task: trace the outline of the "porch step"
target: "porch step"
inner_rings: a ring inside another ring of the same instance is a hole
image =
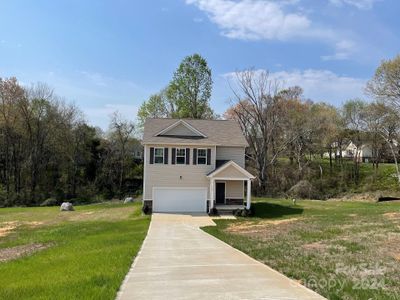
[[[244,205],[216,205],[215,207],[220,215],[232,215],[234,211],[238,209],[242,210],[244,209]]]

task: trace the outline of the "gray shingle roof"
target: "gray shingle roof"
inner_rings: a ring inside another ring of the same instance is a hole
[[[233,120],[210,120],[188,119],[181,119],[202,133],[207,136],[204,138],[195,137],[191,138],[189,137],[167,136],[155,136],[161,131],[179,121],[179,119],[172,119],[164,118],[166,119],[148,118],[145,122],[144,127],[143,140],[142,144],[184,144],[188,145],[192,144],[199,145],[209,145],[232,146],[249,146],[244,136],[238,123]]]

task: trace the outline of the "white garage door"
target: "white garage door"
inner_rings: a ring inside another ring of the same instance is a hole
[[[206,208],[207,188],[171,188],[153,187],[153,211],[156,212],[206,212]]]

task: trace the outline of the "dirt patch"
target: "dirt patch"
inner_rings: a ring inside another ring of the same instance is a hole
[[[264,224],[268,224],[277,225],[289,223],[296,221],[297,221],[301,218],[289,218],[291,219],[275,220],[268,220],[261,222]]]
[[[8,235],[14,230],[17,228],[18,224],[18,222],[5,222],[0,225],[0,237],[4,237]]]
[[[101,209],[94,211],[84,212],[80,212],[76,211],[71,214],[61,214],[62,218],[67,221],[103,221],[101,220],[110,221],[118,221],[122,219],[128,219],[131,214],[135,211],[130,208],[110,208],[108,209]]]
[[[304,223],[297,221],[301,218],[290,218],[292,219],[274,220],[265,220],[257,223],[248,221],[246,222],[233,223],[229,225],[226,231],[230,233],[248,236],[255,238],[259,238],[265,241],[270,240],[278,236],[282,236],[288,234],[291,230],[300,228],[299,227]]]
[[[39,243],[35,244],[22,245],[8,248],[0,249],[0,262],[4,262],[12,260],[17,259],[24,256],[31,255],[36,252],[49,248],[52,245],[48,244],[44,244]]]
[[[387,212],[389,213],[384,213],[383,215],[388,218],[391,219],[400,219],[400,212]]]
[[[272,220],[266,220],[256,223],[248,221],[249,222],[234,223],[230,224],[227,230],[230,232],[256,231],[260,229],[262,229],[269,225],[273,225],[273,226],[290,223],[298,220],[300,218],[290,218],[292,219]]]
[[[313,242],[315,243],[305,244],[302,247],[307,250],[326,251],[326,250],[328,247],[329,246],[320,242]]]
[[[21,226],[27,226],[31,228],[35,228],[36,227],[44,224],[44,222],[34,221],[28,222],[24,222],[13,221],[9,222],[4,222],[0,224],[0,237],[4,237],[8,235]]]
[[[399,261],[400,261],[400,253],[393,253],[392,256],[393,258]]]

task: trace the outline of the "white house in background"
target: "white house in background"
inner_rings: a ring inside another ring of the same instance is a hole
[[[143,203],[151,207],[153,212],[208,212],[214,207],[221,208],[231,205],[250,208],[251,202],[251,182],[255,177],[245,170],[245,149],[248,145],[237,122],[232,120],[166,119],[147,119],[144,125],[143,141],[144,153]]]
[[[341,156],[344,158],[349,159],[353,159],[357,156],[358,161],[363,162],[368,162],[372,157],[372,150],[369,144],[364,144],[359,147],[357,147],[351,140],[341,151]],[[339,150],[335,143],[333,146],[335,150],[332,154],[333,157],[340,157],[340,148]],[[325,151],[324,156],[325,158],[329,158],[329,153]]]

